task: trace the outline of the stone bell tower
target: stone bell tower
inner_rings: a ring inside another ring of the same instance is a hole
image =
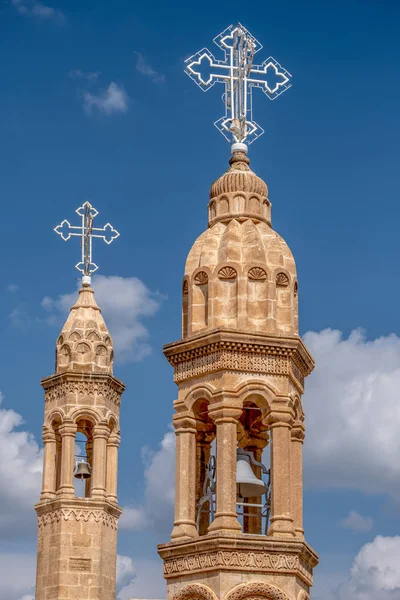
[[[57,341],[55,374],[41,381],[45,392],[45,410],[43,430],[44,451],[43,482],[40,500],[35,506],[38,517],[38,540],[36,600],[115,600],[117,524],[121,512],[117,500],[118,449],[120,438],[119,416],[121,396],[125,386],[113,376],[113,347],[111,338],[90,285],[90,277],[83,277],[82,288]],[[77,497],[74,491],[73,477],[77,452],[75,442],[77,434],[85,440],[85,466],[87,477],[83,497]]]
[[[271,205],[266,184],[250,168],[245,144],[234,144],[229,169],[211,187],[208,209],[208,229],[197,239],[188,255],[182,287],[182,340],[166,345],[164,352],[174,369],[178,392],[173,420],[176,434],[176,485],[175,520],[170,542],[158,547],[163,560],[168,600],[235,600],[262,598],[273,600],[308,600],[317,555],[304,539],[302,499],[302,448],[305,431],[301,397],[304,390],[304,378],[313,370],[314,362],[298,334],[298,284],[294,259],[288,245],[271,227]],[[239,448],[252,454],[253,478],[261,479],[260,461],[269,462],[270,484],[268,498],[239,498],[236,467]],[[211,454],[216,454],[214,483],[204,501]]]

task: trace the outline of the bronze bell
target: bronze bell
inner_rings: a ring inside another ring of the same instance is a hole
[[[83,480],[90,478],[91,474],[91,468],[89,464],[89,463],[82,459],[81,461],[76,463],[76,469],[75,467],[74,477],[78,479]]]

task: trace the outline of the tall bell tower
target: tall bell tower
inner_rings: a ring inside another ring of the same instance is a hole
[[[97,212],[87,203],[77,211],[82,217],[82,227],[72,227],[65,220],[56,231],[65,239],[70,239],[68,228],[81,237],[83,260],[77,267],[83,272],[82,286],[56,343],[56,362],[54,374],[42,380],[45,396],[45,409],[43,431],[44,452],[43,479],[40,501],[35,506],[38,518],[38,550],[37,557],[36,600],[115,600],[117,540],[117,525],[121,510],[118,505],[117,494],[118,451],[120,439],[120,403],[124,385],[113,376],[113,343],[91,287],[90,276],[94,266],[91,260],[91,237],[100,230],[93,227],[93,219]],[[74,487],[74,474],[82,479],[80,493],[76,493]]]
[[[258,43],[240,24],[229,28],[215,40],[226,49],[225,58],[231,67],[224,80],[219,74],[206,80],[201,73],[202,60],[208,51],[204,50],[186,61],[188,74],[205,90],[208,82],[223,81],[226,87],[226,122],[217,121],[217,126],[234,137],[229,169],[211,187],[208,208],[208,229],[197,239],[188,255],[182,286],[182,340],[166,345],[164,353],[173,367],[178,390],[173,420],[176,434],[176,482],[175,519],[170,542],[159,546],[159,554],[163,558],[168,600],[239,600],[261,598],[272,600],[308,600],[313,571],[318,562],[317,554],[305,541],[303,528],[302,451],[305,429],[301,397],[304,390],[304,378],[313,370],[314,362],[298,333],[298,284],[295,262],[289,247],[271,226],[271,205],[266,184],[250,169],[246,143],[260,130],[249,112],[242,112],[253,80],[268,72],[268,65],[272,65],[276,76],[287,82],[289,74],[272,58],[259,67],[253,66],[253,56],[259,48]],[[209,65],[220,69],[223,62],[210,54]],[[279,84],[265,83],[271,93],[279,91]]]

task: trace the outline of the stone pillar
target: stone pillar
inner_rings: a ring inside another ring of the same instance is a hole
[[[260,534],[264,533],[261,515],[262,509],[257,507],[244,507],[244,515],[253,515],[248,517],[244,516],[243,525],[243,533]],[[258,437],[249,436],[244,445],[241,445],[244,450],[252,452],[254,459],[258,462],[262,462],[263,449],[268,445],[268,434],[264,432]],[[253,504],[260,504],[265,501],[265,495],[263,496],[245,498],[246,501]],[[260,479],[263,479],[262,469],[250,463],[252,469],[256,477]]]
[[[237,518],[236,507],[237,492],[236,483],[236,465],[237,431],[238,420],[242,412],[241,408],[223,407],[215,410],[210,410],[210,416],[214,419],[216,427],[216,514],[215,519],[208,529],[209,533],[217,531],[236,532],[241,531],[241,526]]]
[[[291,439],[292,417],[288,412],[276,412],[270,414],[268,420],[271,432],[271,512],[270,527],[267,535],[279,537],[293,538],[295,534],[294,531],[292,511],[291,488]]]
[[[305,429],[303,423],[299,421],[296,421],[291,433],[291,460],[292,470],[291,474],[292,482],[292,513],[294,521],[294,528],[296,537],[300,539],[304,539],[303,519],[303,487],[302,464],[302,457],[303,445],[305,434]]]
[[[91,477],[85,480],[85,497],[88,498],[91,496],[92,480],[93,472],[92,468],[93,464],[93,439],[91,438],[87,439],[85,447],[86,447],[86,457],[91,469]]]
[[[91,497],[94,498],[102,499],[106,497],[106,473],[107,451],[107,441],[110,433],[107,424],[97,424],[93,431],[93,458],[92,481],[92,490]]]
[[[42,439],[44,444],[43,473],[42,478],[42,490],[40,498],[42,500],[50,500],[56,498],[56,454],[57,452],[55,432],[45,427],[44,426]]]
[[[204,496],[204,485],[206,469],[210,459],[211,449],[211,443],[214,437],[212,432],[202,430],[197,431],[196,440],[196,521],[197,519],[197,512],[200,499]],[[203,535],[207,533],[209,522],[209,514],[206,513],[210,510],[209,502],[207,502],[201,507],[204,512],[200,515],[199,524],[199,535]]]
[[[196,423],[194,418],[184,417],[178,415],[174,417],[174,423],[176,438],[176,459],[175,512],[174,527],[170,537],[173,539],[179,539],[192,538],[198,535],[195,519],[196,474]]]
[[[118,462],[118,451],[120,442],[120,438],[119,434],[112,434],[108,440],[107,445],[107,461],[106,484],[106,488],[107,500],[116,504],[118,503],[117,492],[117,484]]]
[[[61,436],[61,456],[60,479],[60,485],[57,491],[57,496],[74,496],[73,473],[75,464],[74,457],[74,447],[77,428],[76,424],[71,421],[64,421],[59,428],[59,432]]]

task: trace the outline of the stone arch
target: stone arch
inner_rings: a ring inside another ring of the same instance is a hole
[[[264,264],[251,263],[247,271],[247,305],[246,309],[247,313],[248,325],[251,329],[265,331],[268,317],[269,317],[268,310],[269,287],[268,278],[268,271]]]
[[[214,272],[214,284],[213,303],[214,327],[237,327],[238,307],[238,278],[239,266],[235,263],[222,263],[217,266]]]
[[[98,344],[96,348],[96,355],[95,357],[96,365],[100,367],[107,367],[108,365],[108,354],[107,347],[103,344]]]
[[[213,395],[213,391],[211,387],[203,385],[198,387],[193,388],[187,395],[184,400],[184,403],[188,410],[192,413],[194,404],[199,400],[207,400],[209,403],[211,400]],[[193,414],[190,415],[193,416]]]
[[[92,422],[93,426],[99,424],[102,420],[102,416],[98,414],[95,410],[89,407],[79,407],[69,412],[68,418],[72,420],[75,423],[82,419],[86,419]]]
[[[263,599],[268,600],[290,600],[287,594],[274,585],[262,581],[258,582],[253,582],[240,584],[235,587],[225,595],[224,600],[259,600]]]
[[[69,336],[68,338],[69,340],[74,342],[80,340],[82,336],[81,335],[79,332],[75,331],[73,331]]]
[[[210,202],[209,209],[209,219],[210,221],[214,219],[216,216],[216,204],[215,200],[214,200]]]
[[[223,215],[228,213],[229,211],[229,202],[227,197],[226,196],[222,196],[219,201],[218,206],[218,215]]]
[[[198,331],[207,327],[209,323],[210,314],[209,305],[210,289],[211,271],[206,267],[199,267],[193,274],[191,294],[191,324],[192,332]]]
[[[44,425],[50,429],[54,429],[53,428],[55,424],[59,425],[63,422],[65,418],[65,414],[63,410],[59,408],[53,410],[47,417]]]
[[[61,367],[66,367],[70,364],[72,356],[71,349],[69,345],[67,344],[63,344],[59,350],[58,353],[58,366]]]
[[[85,363],[90,362],[91,356],[91,349],[89,344],[84,342],[78,343],[75,349],[75,355],[78,363]]]
[[[102,339],[101,338],[98,332],[94,330],[92,330],[88,332],[85,337],[90,341],[93,342],[98,342]]]
[[[242,214],[245,210],[245,204],[246,200],[244,196],[239,194],[238,194],[232,197],[231,200],[230,212],[234,214]]]
[[[203,584],[196,583],[187,585],[180,590],[173,596],[173,600],[218,600],[216,594],[207,586]]]
[[[277,390],[268,382],[260,380],[254,380],[241,384],[235,391],[235,397],[240,397],[243,403],[251,397],[253,402],[259,406],[263,405],[266,407],[270,407],[278,394]],[[257,398],[262,399],[260,404],[260,400],[256,402]]]

